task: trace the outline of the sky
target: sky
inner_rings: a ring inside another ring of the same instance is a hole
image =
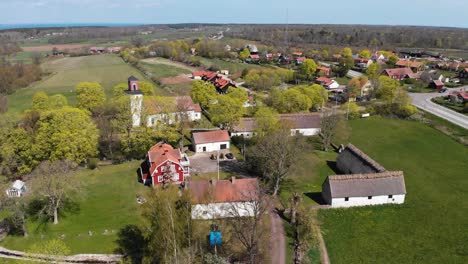
[[[283,24],[287,21],[291,24],[363,24],[386,25],[419,25],[461,27],[468,28],[468,0],[326,0],[233,0],[229,1],[215,0],[0,0],[0,8],[3,12],[0,18],[0,24],[40,24],[63,23],[67,24],[80,23],[108,23],[123,24],[127,23],[144,24],[201,23],[275,23]]]

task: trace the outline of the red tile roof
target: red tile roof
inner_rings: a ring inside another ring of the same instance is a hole
[[[320,114],[314,113],[297,113],[295,114],[280,114],[279,117],[281,123],[286,124],[292,129],[301,129],[316,128],[320,128],[320,122],[321,118]],[[237,125],[234,126],[233,129],[234,132],[254,132],[256,124],[255,123],[255,118],[242,118]]]
[[[247,179],[242,179],[202,181],[190,181],[189,187],[192,197],[192,203],[195,204],[222,203],[231,202],[245,202],[257,200],[259,193],[259,184],[257,178],[249,178]]]
[[[251,54],[250,57],[252,59],[260,59],[260,56],[257,54]]]
[[[302,56],[303,53],[301,52],[293,52],[293,55],[296,56]]]
[[[441,81],[439,80],[435,80],[433,81],[436,86],[442,86],[445,84]]]
[[[386,69],[385,71],[388,75],[388,76],[392,77],[403,76],[412,76],[414,75],[413,71],[409,68],[395,68],[393,69]]]
[[[221,142],[230,141],[230,138],[227,130],[215,130],[213,131],[197,132],[193,133],[193,139],[195,144],[203,144],[208,143]]]
[[[158,143],[149,149],[147,156],[148,155],[149,162],[151,163],[150,171],[149,171],[151,176],[153,173],[157,168],[159,166],[165,162],[170,161],[174,163],[179,164],[181,159],[181,154],[179,150],[180,149],[175,149],[171,146],[165,143],[161,142]]]
[[[402,67],[415,68],[419,68],[422,64],[421,62],[406,60],[400,60],[395,64],[398,66]]]
[[[299,57],[298,56],[297,61],[302,62],[307,58],[303,57]]]
[[[315,80],[319,83],[323,84],[327,86],[331,85],[333,82],[333,80],[329,78],[323,76],[318,78]]]

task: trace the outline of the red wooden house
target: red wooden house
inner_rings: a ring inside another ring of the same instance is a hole
[[[185,177],[190,176],[189,168],[190,164],[187,156],[178,149],[175,149],[167,143],[159,142],[149,150],[145,160],[142,163],[138,173],[139,181],[146,185],[150,185],[154,186],[164,184],[174,183],[179,184],[185,181]]]

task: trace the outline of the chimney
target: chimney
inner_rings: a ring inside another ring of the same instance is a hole
[[[233,175],[231,178],[231,183],[234,184],[236,179],[235,175],[234,177]]]

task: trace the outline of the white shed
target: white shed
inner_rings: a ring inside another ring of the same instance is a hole
[[[6,190],[6,193],[8,197],[19,197],[23,195],[27,190],[25,182],[20,180],[16,180],[12,185],[11,187]]]
[[[230,148],[230,138],[229,134],[227,130],[215,130],[213,131],[196,132],[192,134],[192,141],[195,152],[210,152],[217,151]]]

